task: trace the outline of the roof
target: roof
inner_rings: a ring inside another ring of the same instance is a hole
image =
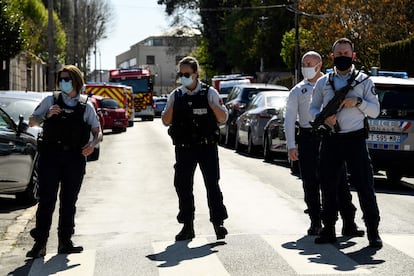
[[[9,90],[7,91],[0,91],[0,97],[17,98],[27,99],[31,99],[39,101],[46,97],[53,94],[51,93],[53,92],[41,92],[25,91]]]
[[[153,37],[190,37],[194,36],[201,35],[201,34],[200,30],[187,26],[177,26],[179,27],[174,27],[167,30],[159,34],[152,36]]]
[[[398,78],[394,77],[378,76],[371,76],[370,79],[376,84],[398,85],[403,85],[414,86],[414,78]]]
[[[249,87],[258,89],[262,88],[278,90],[289,91],[289,89],[288,88],[284,86],[271,84],[261,83],[252,83],[248,84],[238,84],[233,87]]]

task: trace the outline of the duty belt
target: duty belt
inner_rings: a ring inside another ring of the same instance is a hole
[[[205,138],[201,140],[196,142],[188,143],[178,143],[174,146],[181,147],[187,147],[187,148],[192,146],[199,145],[203,145],[216,144],[217,142],[210,139]]]

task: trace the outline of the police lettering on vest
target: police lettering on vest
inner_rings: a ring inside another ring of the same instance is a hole
[[[209,86],[203,83],[201,89],[198,93],[191,95],[184,93],[179,88],[175,92],[175,96],[174,100],[172,124],[169,129],[168,132],[172,139],[175,146],[188,146],[200,144],[209,144],[218,142],[219,134],[219,130],[216,117],[208,102],[208,97]]]
[[[62,111],[60,114],[51,117],[44,121],[43,128],[43,133],[39,140],[41,145],[40,148],[43,151],[51,150],[56,151],[81,151],[82,147],[86,145],[90,137],[91,126],[84,121],[84,114],[88,98],[82,94],[77,105],[75,106],[69,106],[64,103],[60,92],[54,92],[54,102],[61,107]]]

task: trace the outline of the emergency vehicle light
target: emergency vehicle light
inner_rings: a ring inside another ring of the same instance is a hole
[[[406,72],[388,71],[384,71],[378,70],[380,68],[376,67],[372,67],[371,70],[371,74],[374,76],[383,76],[390,77],[401,78],[405,79],[408,78],[408,73]]]

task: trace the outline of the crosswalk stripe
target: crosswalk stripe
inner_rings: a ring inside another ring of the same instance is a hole
[[[385,243],[390,244],[395,248],[413,258],[414,258],[414,236],[412,235],[397,235],[381,234],[381,238]]]
[[[194,238],[191,242],[187,241],[173,242],[156,242],[152,244],[155,254],[153,254],[153,258],[157,261],[159,269],[159,275],[162,276],[166,275],[170,276],[195,275],[199,276],[210,275],[218,275],[223,276],[230,275],[226,270],[216,254],[216,250],[212,248],[212,244],[208,242],[208,240],[204,238]]]
[[[371,272],[362,268],[358,268],[359,264],[354,261],[345,255],[335,247],[329,244],[321,245],[315,245],[312,237],[305,237],[297,240],[297,236],[266,235],[262,236],[287,263],[300,275],[305,275],[316,274],[320,275],[327,274],[371,274]]]
[[[49,275],[64,276],[71,276],[75,275],[90,276],[94,275],[95,263],[95,257],[96,253],[95,250],[88,250],[78,254],[48,254],[43,258],[39,258],[35,259],[33,263],[29,272],[28,276],[45,276]]]

